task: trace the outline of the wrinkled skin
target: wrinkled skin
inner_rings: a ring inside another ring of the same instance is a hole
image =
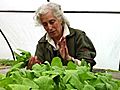
[[[68,52],[68,49],[66,43],[66,38],[61,35],[63,35],[63,31],[64,27],[62,25],[62,20],[57,18],[57,17],[54,16],[51,10],[50,11],[43,15],[40,15],[40,20],[44,28],[47,32],[50,37],[52,38],[55,43],[55,44],[59,46],[59,50],[60,54],[64,60],[70,60],[71,58],[71,57]],[[31,68],[33,64],[37,63],[41,63],[39,59],[38,61],[36,57],[37,56],[30,58],[28,65],[28,68]]]

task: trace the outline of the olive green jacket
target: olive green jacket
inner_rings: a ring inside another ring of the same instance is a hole
[[[94,60],[94,59],[96,55],[96,51],[90,39],[86,36],[85,32],[80,30],[74,29],[69,27],[70,33],[70,35],[66,36],[66,40],[69,54],[76,59],[77,59],[81,60],[82,58],[87,59],[85,60],[93,66],[97,63]],[[38,58],[38,59],[42,61],[42,62],[47,61],[51,62],[52,58],[56,56],[57,56],[61,57],[59,53],[59,51],[54,52],[56,51],[54,50],[52,45],[50,45],[46,39],[46,33],[38,42],[35,54]],[[64,65],[68,64],[67,63],[67,61],[62,59],[63,58],[61,58]]]

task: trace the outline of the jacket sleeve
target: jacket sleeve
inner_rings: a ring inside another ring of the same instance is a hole
[[[39,44],[41,43],[38,43],[36,48],[35,55],[36,57],[37,55],[38,61],[39,59],[42,63],[44,59],[44,49],[43,51],[44,47],[43,49],[42,45]]]
[[[76,33],[78,34],[76,38],[76,44],[77,42],[76,51],[76,56],[79,60],[84,59],[89,63],[92,65],[90,66],[94,66],[96,63],[94,60],[94,59],[96,55],[96,51],[93,44],[91,40],[87,37],[85,32],[81,31],[81,33]]]

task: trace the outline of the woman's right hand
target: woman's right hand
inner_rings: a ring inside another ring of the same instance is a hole
[[[41,64],[40,60],[37,59],[37,56],[32,57],[34,56],[32,56],[29,60],[28,62],[27,69],[32,69],[32,66],[37,63],[40,64]]]

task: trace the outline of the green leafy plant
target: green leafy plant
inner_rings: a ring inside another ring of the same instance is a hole
[[[15,56],[15,65],[11,68],[23,68],[27,66],[29,58],[31,57],[31,53],[27,51],[21,49],[17,49],[19,52],[20,50],[20,53],[14,52]]]
[[[31,53],[27,51],[20,49],[16,49],[21,52],[19,53],[14,52],[16,59],[16,61],[21,62],[27,62],[30,57],[31,57]]]
[[[82,62],[81,60],[81,65],[79,66],[72,62],[68,62],[67,66],[63,66],[60,58],[58,57],[54,57],[51,63],[47,62],[47,61],[43,64],[35,64],[32,66],[32,70],[28,70],[24,68],[21,68],[24,62],[24,59],[21,63],[21,59],[18,66],[14,66],[10,69],[6,75],[0,75],[0,90],[120,90],[120,80],[113,79],[111,75],[107,73],[96,73],[90,72],[90,67],[83,58]]]

